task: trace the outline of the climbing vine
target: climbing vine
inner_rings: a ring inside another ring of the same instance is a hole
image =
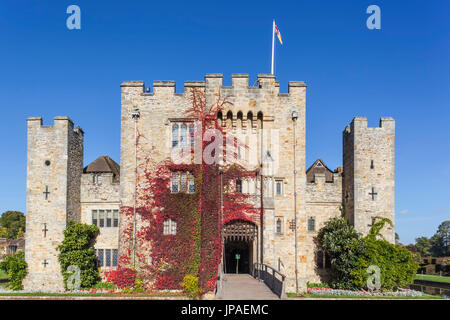
[[[214,290],[222,252],[221,227],[226,223],[236,219],[256,222],[260,212],[252,203],[249,195],[237,190],[234,182],[238,179],[243,180],[257,177],[255,171],[250,171],[235,163],[226,163],[220,166],[217,160],[210,164],[202,158],[200,162],[174,163],[170,158],[155,164],[151,159],[143,141],[146,137],[138,132],[137,142],[139,167],[137,181],[137,204],[136,211],[140,225],[136,231],[136,258],[139,263],[138,273],[147,289],[159,290],[164,289],[180,289],[189,283],[189,287],[198,288],[198,292],[206,292]],[[191,105],[185,116],[198,124],[195,135],[201,132],[201,137],[207,136],[210,129],[218,130],[225,139],[234,139],[234,146],[240,142],[222,129],[217,120],[217,114],[231,103],[219,96],[212,107],[207,107],[205,93],[197,89],[191,89],[189,93]],[[193,193],[183,192],[171,193],[171,178],[173,173],[187,173],[193,176],[195,189]],[[133,230],[132,222],[133,207],[123,206],[121,212],[128,222],[121,235],[125,242],[131,243]],[[127,274],[132,258],[132,251],[130,247],[127,252],[122,252],[119,261],[121,272],[116,273],[117,282],[126,283],[121,275]],[[173,219],[176,223],[176,234],[164,234],[164,223],[165,219]],[[200,155],[208,152],[210,143],[218,143],[213,139],[196,139],[201,145]],[[227,150],[223,141],[224,156],[231,155],[236,150]],[[217,159],[218,155],[216,150],[211,152],[210,157]],[[187,152],[192,159],[195,147]],[[221,182],[224,190],[221,196]],[[222,200],[223,210],[219,209]],[[191,138],[195,134],[190,132]]]

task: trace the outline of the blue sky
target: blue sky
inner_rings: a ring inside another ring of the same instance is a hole
[[[270,73],[271,36],[272,21],[274,17],[283,37],[283,46],[277,45],[275,72],[282,91],[287,92],[287,81],[299,80],[307,82],[307,167],[319,156],[333,169],[342,164],[342,131],[354,116],[367,116],[371,126],[377,125],[381,116],[393,116],[396,122],[396,230],[402,243],[409,243],[419,236],[431,236],[441,222],[450,218],[450,154],[449,91],[450,77],[450,2],[442,0],[372,1],[233,1],[86,1],[2,0],[0,6],[0,90],[2,114],[0,118],[1,151],[0,212],[8,210],[25,210],[26,172],[26,117],[42,116],[46,125],[52,124],[54,115],[68,115],[85,130],[85,165],[104,153],[120,161],[120,83],[125,80],[144,80],[148,86],[155,80],[177,80],[177,91],[182,91],[184,80],[203,80],[204,73],[224,73],[224,84],[231,84],[231,73],[249,73],[251,84],[255,81],[257,73]],[[81,30],[67,30],[66,25],[66,7],[76,3],[81,9]],[[369,30],[366,26],[366,8],[373,3],[381,7],[381,30]]]

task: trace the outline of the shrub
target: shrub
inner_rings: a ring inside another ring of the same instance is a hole
[[[188,296],[192,298],[197,298],[201,295],[202,291],[199,287],[198,281],[198,277],[189,274],[184,277],[184,278],[181,285]]]
[[[307,282],[307,288],[329,288],[329,285],[326,283],[313,283]]]
[[[96,263],[96,258],[95,251],[93,247],[93,242],[98,232],[97,226],[84,224],[75,222],[70,222],[64,232],[64,239],[60,245],[56,249],[60,251],[58,258],[61,266],[61,271],[63,276],[65,288],[68,290],[67,281],[73,272],[68,271],[69,266],[77,266],[80,270],[80,288],[89,288],[96,284],[100,279]]]
[[[392,290],[404,286],[413,282],[416,273],[420,265],[415,261],[412,253],[398,245],[392,244],[385,240],[378,239],[368,236],[362,239],[367,250],[358,259],[355,268],[351,273],[355,286],[367,289],[367,280],[370,275],[366,270],[371,265],[377,265],[380,269],[380,290]]]
[[[135,285],[136,277],[136,271],[130,268],[119,266],[117,270],[113,271],[110,272],[107,277],[107,281],[109,281],[113,282],[116,287],[121,289],[134,287],[133,286]]]
[[[359,257],[364,252],[365,248],[360,236],[352,226],[344,218],[336,217],[327,221],[324,226],[319,230],[317,238],[319,244],[330,257],[331,265],[331,279],[330,283],[331,287],[341,289],[357,289],[357,288],[352,280],[351,271],[355,268]]]
[[[7,274],[10,281],[9,284],[9,288],[13,290],[23,290],[22,281],[27,274],[27,264],[25,261],[24,254],[21,250],[15,254],[11,256],[6,257],[0,264],[0,269],[4,270]]]

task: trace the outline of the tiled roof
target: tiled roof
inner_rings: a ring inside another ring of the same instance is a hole
[[[94,161],[84,168],[83,172],[86,173],[113,173],[114,175],[114,180],[118,180],[120,175],[120,166],[113,160],[108,156],[104,156],[102,155]]]

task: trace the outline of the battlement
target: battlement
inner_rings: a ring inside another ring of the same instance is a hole
[[[391,133],[396,130],[395,129],[395,120],[391,117],[381,117],[379,122],[379,126],[377,127],[368,127],[368,122],[366,117],[355,117],[350,124],[345,128],[344,133],[345,134],[350,134],[363,130],[376,130],[378,131],[383,130],[387,132]]]
[[[55,116],[54,119],[54,124],[52,125],[43,125],[43,118],[41,117],[31,117],[27,118],[27,125],[28,129],[36,128],[40,128],[48,130],[66,128],[71,130],[72,131],[76,134],[82,137],[84,134],[84,132],[78,125],[75,129],[73,121],[68,117],[66,116]]]
[[[203,81],[184,81],[184,93],[176,93],[176,81],[153,81],[152,88],[152,92],[149,87],[146,87],[144,81],[126,81],[121,84],[122,89],[130,88],[132,90],[138,90],[143,96],[176,95],[182,95],[193,88],[198,88],[208,92],[216,92],[218,89],[226,91],[229,93],[237,90],[255,94],[263,90],[270,90],[274,93],[280,96],[289,96],[289,95],[305,89],[307,85],[302,81],[288,81],[288,93],[279,93],[279,80],[278,82],[273,74],[258,74],[255,85],[249,85],[249,74],[243,73],[235,73],[231,75],[231,86],[223,86],[223,74],[219,73],[211,73],[206,74]]]

